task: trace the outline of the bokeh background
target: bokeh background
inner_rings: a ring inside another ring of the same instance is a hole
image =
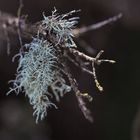
[[[11,54],[7,57],[6,48],[6,42],[0,40],[0,140],[76,140],[140,140],[140,117],[139,113],[140,93],[140,83],[139,81],[140,63],[140,1],[139,0],[62,0],[23,0],[24,6],[22,13],[28,15],[28,19],[32,24],[42,19],[42,12],[46,12],[46,15],[50,15],[55,5],[59,12],[60,13],[68,12],[74,9],[81,9],[81,12],[77,14],[80,18],[78,26],[79,27],[87,26],[98,22],[104,20],[121,12],[123,16],[120,20],[114,23],[97,30],[89,32],[80,37],[77,43],[80,50],[92,56],[93,56],[101,49],[105,50],[103,57],[113,59],[117,61],[117,63],[113,65],[109,64],[103,64],[97,68],[97,72],[98,78],[101,82],[104,88],[104,92],[100,93],[96,88],[94,83],[92,77],[75,68],[74,71],[79,84],[80,89],[85,92],[89,92],[93,96],[94,101],[88,105],[92,112],[94,119],[94,123],[89,123],[83,116],[79,108],[76,100],[74,94],[71,93],[62,98],[61,102],[57,104],[59,108],[58,110],[53,109],[53,108],[48,111],[48,115],[46,119],[38,124],[35,124],[35,120],[32,116],[33,109],[29,104],[28,99],[21,93],[18,97],[14,94],[7,96],[5,95],[9,88],[8,81],[13,78],[16,71],[17,63],[12,63],[11,60],[14,54],[18,52],[18,45],[11,45]],[[12,14],[16,16],[19,4],[19,0],[0,0],[0,10]]]

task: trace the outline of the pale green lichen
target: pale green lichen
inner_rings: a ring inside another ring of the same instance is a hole
[[[36,121],[37,123],[40,118],[42,120],[47,114],[47,108],[51,106],[52,105],[56,107],[50,100],[49,97],[53,96],[51,95],[53,94],[48,91],[49,86],[50,88],[51,86],[55,97],[58,102],[59,100],[59,93],[61,97],[65,94],[65,93],[70,91],[71,90],[70,86],[66,85],[66,83],[61,74],[58,67],[57,66],[57,61],[59,61],[57,55],[56,49],[47,41],[42,39],[37,38],[33,38],[33,41],[29,44],[27,44],[24,46],[28,51],[23,54],[19,61],[19,65],[17,71],[16,79],[13,81],[13,87],[9,92],[8,94],[14,90],[17,94],[22,91],[23,92],[28,96],[30,103],[33,107],[34,111],[34,115],[36,115]],[[57,83],[59,82],[59,85],[55,84]]]
[[[50,35],[52,33],[56,35],[56,40],[58,41],[56,45],[57,45],[61,42],[65,42],[65,47],[76,47],[75,43],[74,42],[72,36],[73,38],[72,30],[78,22],[77,19],[79,19],[79,17],[69,18],[67,17],[69,16],[76,12],[79,12],[75,10],[74,10],[68,13],[60,15],[58,14],[56,9],[55,8],[53,12],[52,10],[52,15],[50,16],[45,16],[45,14],[43,14],[44,20],[42,22],[42,27],[49,32]]]

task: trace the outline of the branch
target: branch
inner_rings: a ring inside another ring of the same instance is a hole
[[[68,51],[71,53],[76,57],[81,57],[81,59],[84,59],[92,64],[92,69],[93,71],[92,72],[82,67],[80,67],[82,70],[92,75],[93,75],[96,86],[99,90],[99,91],[103,91],[103,88],[98,81],[96,74],[95,65],[96,63],[98,65],[102,63],[103,62],[115,63],[115,61],[113,60],[103,59],[99,59],[102,54],[104,51],[102,50],[98,53],[96,57],[91,57],[77,50],[72,48],[68,48]],[[68,58],[71,62],[73,60],[69,58]],[[73,64],[77,65],[79,64],[75,63]]]
[[[122,13],[119,13],[119,14],[108,19],[95,24],[90,25],[86,27],[84,27],[77,29],[73,30],[73,32],[76,38],[77,37],[78,37],[90,31],[100,29],[100,28],[105,26],[111,23],[115,22],[122,17]]]
[[[6,40],[5,35],[4,37],[2,33],[4,33],[5,31],[9,34],[8,35],[12,36],[13,41],[14,40],[17,40],[18,33],[19,27],[19,17],[16,17],[6,13],[0,12],[0,34],[1,32],[0,37],[0,39],[5,41]],[[27,23],[25,19],[20,19],[20,31],[21,37],[22,39],[31,40],[32,38],[32,36],[36,35],[38,31],[39,27],[38,28],[37,24],[30,25],[32,24]]]
[[[91,114],[91,112],[87,107],[85,101],[84,102],[83,97],[86,98],[91,102],[92,101],[92,97],[88,94],[85,94],[81,93],[79,89],[78,90],[78,85],[75,79],[74,79],[70,73],[68,68],[66,67],[65,66],[64,73],[66,75],[67,75],[69,81],[74,92],[75,92],[76,96],[79,106],[79,107],[81,110],[85,118],[91,122],[93,122],[93,118]]]

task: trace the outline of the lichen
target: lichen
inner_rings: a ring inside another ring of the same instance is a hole
[[[17,72],[16,79],[12,81],[13,83],[13,87],[8,93],[8,94],[13,91],[14,91],[18,94],[20,92],[25,92],[25,95],[27,95],[29,99],[30,104],[33,106],[34,111],[34,115],[36,115],[36,121],[37,123],[40,118],[42,120],[47,114],[47,108],[53,105],[53,106],[57,106],[51,102],[49,98],[53,95],[48,90],[49,86],[50,87],[52,88],[54,95],[57,101],[59,101],[59,93],[61,97],[65,94],[65,93],[70,91],[71,90],[70,86],[66,85],[66,83],[62,76],[58,67],[57,66],[57,61],[59,61],[57,55],[56,49],[47,41],[42,39],[37,38],[33,38],[32,42],[28,44],[24,45],[24,48],[29,51],[25,51],[21,58],[20,56],[19,64],[17,70]],[[60,85],[56,84],[56,82],[60,82]]]
[[[75,26],[78,22],[79,17],[69,18],[67,17],[78,11],[74,10],[68,13],[60,15],[58,14],[56,9],[55,8],[53,12],[52,10],[52,15],[50,16],[45,16],[44,12],[43,14],[44,20],[42,21],[42,25],[41,25],[44,29],[48,31],[49,34],[53,34],[52,33],[56,35],[56,40],[59,41],[55,44],[57,45],[62,42],[65,42],[65,47],[76,47],[75,42],[74,43],[72,36],[73,38],[72,30],[73,28],[74,30]]]

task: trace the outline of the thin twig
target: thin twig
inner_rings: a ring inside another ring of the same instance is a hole
[[[82,71],[87,73],[93,76],[93,72],[85,68],[80,66],[79,63],[78,63],[71,58],[72,57],[67,56],[68,60],[74,64],[75,66],[79,67]]]
[[[100,29],[100,28],[105,26],[113,22],[115,22],[122,17],[122,13],[119,13],[119,14],[108,19],[95,24],[90,25],[88,26],[73,30],[73,35],[74,33],[75,37],[79,37],[79,36],[84,34],[90,31]]]
[[[21,11],[23,7],[23,3],[22,0],[19,0],[19,7],[17,12],[18,22],[18,28],[17,29],[19,41],[21,49],[20,48],[20,53],[24,52],[23,51],[23,44],[22,46],[23,42],[22,44],[21,31],[21,21],[20,23],[21,17]]]
[[[70,73],[68,68],[66,67],[68,66],[64,66],[64,70],[63,68],[62,71],[68,78],[72,88],[75,93],[76,97],[78,101],[79,107],[81,110],[86,119],[90,121],[91,122],[93,122],[93,118],[90,111],[86,106],[86,104],[83,99],[82,97],[86,98],[84,97],[88,98],[89,101],[92,101],[92,97],[87,94],[83,94],[79,91],[77,82],[76,81],[72,76]]]
[[[76,95],[79,105],[80,108],[86,119],[90,121],[92,124],[93,120],[93,116],[92,118],[91,113],[89,109],[87,108],[85,103],[82,97],[79,93],[78,91],[76,94]]]
[[[10,55],[10,40],[7,30],[4,30],[7,28],[5,23],[4,25],[3,23],[4,32],[6,39],[7,45],[7,49],[6,47],[7,51],[7,55]]]

